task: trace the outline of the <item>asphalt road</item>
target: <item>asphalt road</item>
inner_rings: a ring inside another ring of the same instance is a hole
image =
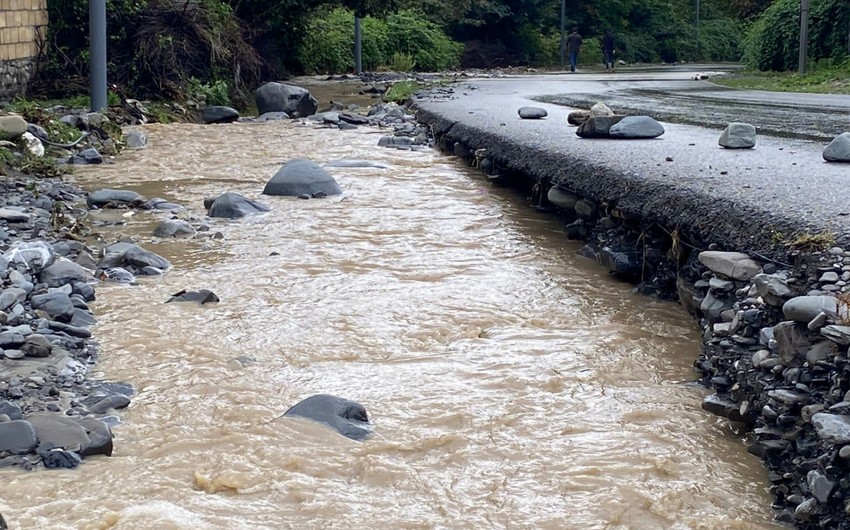
[[[474,79],[455,85],[453,95],[419,102],[420,119],[433,125],[437,133],[476,149],[484,148],[501,163],[535,178],[547,179],[580,194],[615,204],[624,210],[671,227],[679,227],[696,240],[736,250],[751,250],[779,258],[784,255],[775,243],[800,234],[829,230],[843,245],[850,245],[850,165],[825,163],[820,154],[830,138],[850,128],[846,120],[850,97],[807,94],[778,94],[723,89],[705,81],[693,81],[694,72],[708,72],[707,68],[675,68],[617,73],[568,74]],[[566,102],[582,96],[584,102],[605,101],[624,113],[656,115],[664,125],[667,133],[655,140],[591,140],[578,138],[565,119],[573,107],[538,102],[542,100]],[[809,112],[822,111],[837,117],[817,132],[822,140],[760,135],[755,150],[727,150],[718,146],[719,130],[728,122],[742,119],[728,114],[738,108],[746,109],[751,117],[783,114],[791,125]],[[692,120],[670,119],[660,113],[683,96],[692,100],[688,107],[700,110]],[[517,109],[528,104],[548,109],[548,119],[535,121],[518,119]],[[636,110],[617,108],[617,97],[625,91],[652,96],[636,97]]]

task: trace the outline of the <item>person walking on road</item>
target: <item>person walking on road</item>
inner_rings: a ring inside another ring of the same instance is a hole
[[[608,29],[602,39],[603,59],[605,66],[606,72],[614,72],[614,38],[612,30]]]
[[[572,31],[567,38],[567,46],[570,60],[571,72],[575,72],[576,70],[579,55],[582,44],[582,38],[578,32],[578,28],[574,27]]]

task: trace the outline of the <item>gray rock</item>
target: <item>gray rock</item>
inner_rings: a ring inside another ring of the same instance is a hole
[[[22,420],[22,412],[20,407],[16,404],[10,401],[6,400],[0,400],[0,414],[5,415],[12,420]]]
[[[184,206],[174,203],[173,203],[161,198],[154,198],[147,201],[141,205],[141,209],[152,210],[179,211],[185,210]]]
[[[42,454],[42,461],[45,468],[50,469],[74,469],[80,466],[82,462],[81,458],[78,454],[62,450],[51,450]]]
[[[33,308],[37,310],[43,310],[53,319],[63,322],[69,322],[73,316],[74,312],[74,307],[68,294],[56,292],[37,295],[33,296],[31,300]]]
[[[306,89],[281,83],[271,82],[259,87],[254,95],[260,116],[270,112],[286,112],[291,118],[305,117],[315,114],[318,108],[318,102]]]
[[[26,339],[25,343],[20,347],[26,356],[41,358],[48,357],[51,353],[53,349],[53,344],[44,336],[40,334],[31,334]]]
[[[551,187],[547,195],[549,202],[558,207],[568,210],[574,210],[578,201],[581,199],[578,195],[572,193],[561,189],[557,187]]]
[[[51,245],[43,241],[16,241],[7,252],[3,254],[3,259],[10,264],[15,264],[24,266],[30,272],[36,273],[53,263],[54,257],[54,253]]]
[[[98,112],[89,112],[83,114],[78,117],[79,123],[88,128],[93,126],[98,127],[102,126],[110,120],[103,114]]]
[[[712,323],[721,320],[721,312],[730,308],[731,304],[721,299],[715,298],[713,294],[710,291],[705,297],[700,305],[700,311],[709,318]]]
[[[0,116],[0,140],[15,140],[21,137],[28,130],[28,125],[24,118],[18,115],[7,115],[5,116]]]
[[[589,112],[590,117],[601,117],[614,116],[614,111],[609,107],[605,104],[601,102],[598,102],[592,106]]]
[[[28,420],[35,430],[41,447],[48,449],[61,449],[79,453],[82,457],[98,454],[112,455],[112,440],[111,433],[103,422],[91,419],[76,420],[59,414],[43,413],[29,415]]]
[[[624,118],[624,116],[597,116],[589,119],[576,129],[576,133],[579,137],[586,138],[610,138],[610,128]]]
[[[75,307],[74,312],[69,324],[76,327],[82,327],[82,328],[94,326],[97,322],[96,318],[94,316],[90,311]]]
[[[342,194],[342,190],[334,178],[318,164],[306,159],[293,159],[286,163],[272,178],[266,185],[263,191],[263,195],[284,196],[293,196],[308,195],[313,196],[317,194],[338,195]]]
[[[37,433],[29,421],[16,420],[14,421],[4,422],[0,423],[0,453],[7,452],[20,455],[30,453],[37,447],[38,443]]]
[[[94,288],[86,283],[78,282],[73,285],[73,294],[79,294],[86,302],[90,302],[96,300]]]
[[[90,338],[92,335],[90,330],[51,320],[48,323],[48,328],[54,331],[67,333],[70,336],[82,338]]]
[[[536,107],[523,107],[518,110],[518,114],[520,118],[530,120],[541,119],[547,117],[548,113],[545,109]]]
[[[806,394],[802,394],[782,389],[769,391],[768,396],[773,399],[782,403],[792,405],[800,404],[808,402],[810,400],[810,396]]]
[[[783,306],[783,313],[787,319],[806,324],[815,318],[822,312],[831,313],[835,313],[838,307],[837,298],[830,296],[800,296],[788,300]]]
[[[124,141],[127,147],[131,149],[142,149],[146,148],[147,144],[147,136],[144,132],[136,130],[129,130],[124,135]]]
[[[264,113],[256,118],[256,121],[261,122],[274,121],[289,120],[290,116],[285,112],[268,112]]]
[[[215,218],[225,218],[232,219],[241,218],[253,214],[271,211],[269,207],[260,203],[256,202],[236,193],[231,192],[227,192],[209,202],[208,208],[208,216]]]
[[[42,270],[39,276],[39,281],[48,285],[48,287],[59,287],[70,283],[81,282],[85,282],[90,278],[90,274],[80,265],[64,258],[60,258],[46,268]]]
[[[2,352],[6,358],[12,360],[19,360],[24,358],[25,356],[24,352],[18,349],[7,349]]]
[[[89,208],[99,208],[120,206],[131,207],[140,207],[146,200],[144,197],[136,192],[127,190],[101,189],[90,194],[86,201]]]
[[[225,106],[211,106],[203,108],[201,118],[206,124],[227,123],[231,123],[237,121],[239,118],[239,113],[235,109]]]
[[[625,139],[649,139],[658,137],[664,134],[664,127],[657,121],[647,116],[627,116],[609,128],[609,133],[612,138]]]
[[[30,221],[31,217],[30,215],[22,211],[14,209],[8,208],[0,208],[0,219],[12,223],[19,223],[26,222]]]
[[[834,345],[829,341],[822,341],[815,344],[806,355],[806,360],[811,365],[813,365],[820,361],[823,361],[828,359],[830,355],[834,355],[833,351]]]
[[[102,157],[98,151],[94,148],[89,148],[82,151],[70,159],[69,163],[78,165],[91,164],[101,164],[103,161]]]
[[[582,110],[577,110],[569,113],[567,119],[568,124],[572,125],[579,126],[586,122],[591,116],[590,111]]]
[[[850,443],[850,416],[830,414],[826,413],[817,413],[812,418],[812,422],[817,432],[819,438],[823,441],[838,445],[842,445]]]
[[[791,365],[798,361],[801,365],[804,357],[812,347],[806,335],[800,331],[796,323],[787,321],[778,323],[774,328],[774,337],[777,342],[780,358],[785,365]]]
[[[727,418],[734,421],[743,423],[744,419],[740,412],[741,408],[740,404],[716,394],[712,394],[703,399],[702,408],[706,411],[715,415]]]
[[[718,142],[721,147],[732,149],[740,149],[751,148],[756,145],[756,128],[748,123],[730,123],[722,134]]]
[[[87,407],[89,411],[95,414],[103,414],[113,409],[122,409],[127,407],[131,401],[127,396],[118,394],[114,395],[108,396]]]
[[[170,262],[164,258],[137,245],[129,243],[119,242],[106,247],[104,251],[104,256],[98,263],[98,268],[105,269],[115,267],[121,267],[138,270],[148,267],[152,267],[162,270],[168,270],[171,266]]]
[[[777,274],[762,274],[754,275],[753,280],[758,295],[764,298],[771,296],[779,298],[784,298],[791,295],[791,291],[785,278]]]
[[[6,357],[13,358],[9,356],[8,351],[16,349],[23,345],[26,339],[22,334],[13,332],[7,331],[0,333],[0,348],[6,350]]]
[[[342,112],[338,115],[341,121],[351,125],[367,125],[371,122],[368,117],[353,113],[347,112]]]
[[[833,283],[839,281],[839,275],[835,272],[825,272],[818,281],[820,282]]]
[[[822,155],[825,160],[829,162],[833,162],[850,163],[850,132],[845,132],[834,139],[824,150]]]
[[[698,257],[699,261],[715,274],[719,274],[732,279],[742,281],[748,281],[760,272],[761,267],[746,254],[735,252],[705,251],[700,253]]]
[[[797,505],[794,512],[794,519],[798,521],[810,521],[820,512],[815,498],[809,498]]]
[[[723,279],[714,277],[709,280],[709,287],[715,291],[724,292],[728,292],[734,289],[735,285],[733,281]]]
[[[169,219],[161,222],[154,230],[153,235],[156,237],[164,238],[181,237],[190,237],[194,236],[196,232],[192,225],[186,221],[177,219]]]
[[[178,302],[196,302],[202,305],[209,303],[220,302],[219,298],[211,291],[204,289],[197,291],[186,291],[184,290],[174,294],[165,303]]]
[[[413,145],[413,139],[409,137],[384,136],[379,139],[378,146],[381,147],[409,147]]]
[[[825,313],[821,313],[813,319],[807,324],[807,328],[811,331],[816,331],[822,328],[827,323],[828,317]]]
[[[342,435],[355,440],[363,440],[370,435],[372,431],[365,408],[358,403],[331,395],[315,395],[300,402],[288,410],[283,417],[303,417],[326,425],[332,428]]]
[[[850,345],[850,326],[833,325],[829,325],[821,328],[821,334],[830,340],[838,344],[846,346],[846,345]]]
[[[8,309],[19,303],[23,302],[26,298],[27,294],[25,290],[18,287],[11,287],[3,290],[0,294],[0,310],[6,311]]]
[[[363,168],[386,169],[390,167],[386,164],[379,162],[364,160],[359,160],[343,159],[332,161],[325,165],[325,167],[332,168]]]

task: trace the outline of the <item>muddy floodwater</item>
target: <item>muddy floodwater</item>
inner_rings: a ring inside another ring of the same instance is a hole
[[[94,330],[102,351],[95,376],[132,383],[138,392],[115,429],[115,455],[89,458],[77,471],[0,471],[0,510],[14,529],[576,529],[773,529],[766,471],[725,423],[700,410],[704,390],[690,383],[701,337],[680,306],[631,294],[631,289],[576,253],[578,246],[564,239],[558,218],[538,215],[514,191],[494,188],[476,173],[440,153],[377,149],[376,130],[334,131],[278,122],[259,124],[149,126],[150,148],[122,155],[116,164],[76,171],[85,188],[123,188],[180,202],[200,221],[205,197],[232,190],[272,206],[268,214],[236,221],[211,220],[211,236],[182,241],[157,241],[149,234],[164,213],[118,211],[91,218],[127,221],[121,226],[96,228],[107,242],[128,237],[171,260],[174,268],[161,278],[141,279],[138,286],[100,285],[92,307],[100,321]],[[285,161],[298,155],[324,163],[345,157],[383,162],[388,169],[331,169],[346,193],[343,198],[304,200],[260,196],[263,185]],[[374,424],[375,436],[361,444],[305,420],[277,418],[293,404],[316,393],[332,393],[364,404]],[[222,301],[216,305],[163,304],[172,292],[203,288],[212,289]]]

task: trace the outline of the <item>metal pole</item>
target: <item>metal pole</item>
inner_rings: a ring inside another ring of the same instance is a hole
[[[363,74],[362,67],[362,42],[361,21],[360,17],[355,15],[355,66],[356,74],[359,75]]]
[[[565,69],[566,61],[565,56],[566,42],[565,27],[566,5],[566,0],[562,0],[561,3],[560,30],[561,37],[560,42],[560,57],[561,67]]]
[[[90,46],[90,95],[91,111],[97,112],[107,107],[107,47],[106,24],[106,0],[89,0]]]
[[[806,74],[808,47],[809,0],[801,0],[800,38],[799,65],[799,74]]]
[[[696,53],[695,60],[699,61],[700,53],[700,0],[696,0],[696,22],[695,20],[696,28]]]

